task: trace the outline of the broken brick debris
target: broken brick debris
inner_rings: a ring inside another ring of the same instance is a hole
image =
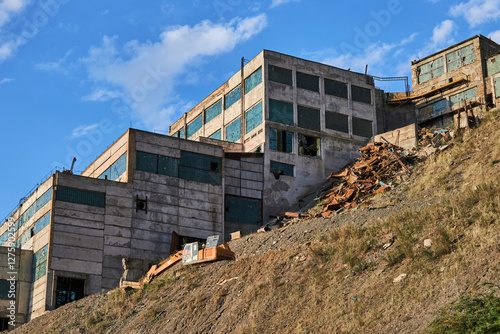
[[[311,216],[318,217],[327,217],[334,213],[338,213],[356,208],[370,196],[376,194],[388,191],[393,187],[390,181],[394,180],[401,176],[410,172],[405,163],[415,158],[414,152],[402,148],[389,143],[376,142],[368,144],[358,150],[363,155],[355,160],[353,164],[340,173],[331,173],[328,178],[333,180],[333,184],[319,194],[318,199],[322,207],[321,211],[317,211]]]

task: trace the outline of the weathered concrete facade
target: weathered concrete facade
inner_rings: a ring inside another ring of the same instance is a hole
[[[464,108],[464,102],[470,107],[480,107],[493,104],[497,94],[493,91],[494,77],[487,79],[494,74],[488,73],[488,64],[493,64],[489,58],[500,51],[500,45],[481,35],[477,35],[412,63],[412,78],[413,90],[412,95],[415,103],[417,123],[424,125],[431,125],[448,126],[453,124],[453,115],[458,110]]]
[[[261,224],[262,192],[262,180],[263,164],[262,154],[223,153],[223,147],[207,143],[194,142],[163,135],[130,129],[79,175],[59,171],[51,176],[29,196],[0,228],[0,246],[16,246],[16,252],[22,249],[21,266],[28,268],[27,274],[17,279],[23,293],[17,295],[19,302],[18,321],[23,322],[71,301],[93,293],[110,290],[118,286],[123,273],[123,258],[127,259],[127,268],[136,273],[145,272],[152,262],[165,258],[172,252],[180,249],[183,240],[205,239],[216,234],[227,237],[230,233],[224,228],[226,211],[229,218],[227,223],[231,228],[245,231],[254,230]],[[247,209],[249,220],[242,226],[234,217]],[[239,201],[239,196],[245,196],[245,201]],[[10,221],[14,227],[9,231]]]
[[[371,77],[361,74],[267,50],[263,50],[227,81],[170,127],[169,135],[195,140],[205,141],[204,137],[239,144],[242,152],[263,152],[264,165],[263,176],[255,176],[254,182],[263,182],[263,221],[267,221],[270,215],[275,215],[294,204],[298,199],[324,180],[327,174],[342,167],[358,155],[357,149],[365,144],[377,131],[377,124],[374,83]]]

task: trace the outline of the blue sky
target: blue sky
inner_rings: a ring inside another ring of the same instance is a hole
[[[241,57],[251,59],[264,48],[364,73],[367,63],[369,74],[380,76],[410,76],[410,60],[417,59],[474,35],[482,34],[500,43],[500,0],[478,0],[452,1],[434,0],[408,1],[390,0],[376,1],[258,0],[152,1],[0,0],[0,95],[2,158],[0,169],[0,214],[7,215],[29,191],[47,176],[54,167],[69,167],[73,157],[77,156],[76,171],[81,171],[129,127],[155,131],[168,131],[168,126],[238,70]],[[400,88],[383,83],[380,88],[396,92]]]

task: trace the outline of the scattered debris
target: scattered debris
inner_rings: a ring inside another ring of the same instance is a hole
[[[221,282],[217,284],[219,285],[222,285],[233,280],[239,279],[237,278],[239,277],[234,277],[229,279],[225,279]]]
[[[231,237],[231,241],[233,240],[240,239],[241,237],[241,231],[235,231],[237,232],[230,233]]]
[[[400,282],[408,275],[404,273],[402,274],[401,274],[397,277],[393,279],[393,282],[396,283]]]
[[[425,239],[423,245],[424,243],[424,247],[428,248],[432,246],[432,240],[430,239]]]
[[[328,178],[333,180],[333,184],[319,194],[318,199],[322,208],[321,212],[314,212],[308,216],[319,217],[325,217],[358,208],[360,203],[364,202],[367,197],[376,194],[382,193],[390,190],[394,185],[392,181],[405,174],[411,173],[404,162],[411,161],[416,157],[413,151],[407,150],[389,143],[375,142],[377,143],[370,143],[358,150],[363,154],[360,158],[356,159],[352,165],[339,173],[332,173]]]

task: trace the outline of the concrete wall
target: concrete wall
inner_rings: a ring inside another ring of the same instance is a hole
[[[258,215],[260,219],[256,222],[240,221],[237,222],[225,220],[224,236],[225,240],[230,240],[230,232],[240,231],[244,234],[248,234],[256,231],[262,225],[262,202],[264,186],[264,158],[263,154],[255,153],[231,153],[225,154],[224,163],[224,173],[225,195],[234,196],[238,197],[244,200],[258,201],[260,206],[259,212],[245,212],[245,210],[240,208],[242,221],[246,214],[254,214]],[[226,200],[225,208],[226,212],[231,209]]]
[[[12,306],[11,299],[0,299],[0,318],[9,318],[9,321],[14,321],[16,327],[26,322],[29,317],[29,301],[31,286],[32,251],[27,250],[23,250],[19,248],[4,247],[0,247],[0,280],[8,280],[15,277],[15,288],[12,290],[15,297],[14,301],[16,305]],[[12,314],[8,308],[13,308],[15,313],[15,319],[10,317]],[[10,280],[9,282],[9,293],[2,291],[2,293],[6,293],[8,298],[11,290]]]
[[[383,138],[392,144],[408,149],[412,149],[418,147],[418,133],[417,126],[415,123],[395,130],[380,134],[375,136],[374,141],[377,142],[383,142]]]
[[[80,175],[85,176],[96,178],[100,176],[103,173],[115,162],[124,154],[127,153],[128,147],[128,141],[129,135],[127,131],[118,139],[86,168]],[[128,182],[126,171],[116,181],[123,182]]]
[[[360,118],[372,122],[372,134],[377,132],[377,124],[375,100],[375,91],[372,79],[364,75],[266,50],[264,70],[270,65],[292,70],[292,86],[270,81],[267,75],[264,76],[266,91],[266,130],[264,174],[265,187],[264,192],[264,223],[270,215],[275,215],[295,204],[300,197],[313,190],[317,185],[325,180],[326,175],[332,171],[342,169],[350,160],[359,156],[358,149],[370,139],[353,134],[353,117]],[[269,121],[269,99],[293,103],[294,113],[294,125],[287,125]],[[269,135],[270,129],[275,129],[293,133],[293,153],[287,153],[269,150]],[[298,126],[298,106],[303,106],[320,110],[320,131],[302,128]],[[321,151],[319,156],[300,156],[298,148],[299,144],[299,134],[321,139]],[[326,111],[346,115],[348,119],[348,132],[342,132],[326,128]],[[296,72],[319,76],[319,92],[310,91],[297,87]],[[348,98],[343,98],[325,94],[324,78],[341,82],[347,84]],[[270,170],[271,161],[294,165],[294,176],[282,175],[277,180]],[[352,100],[352,85],[369,89],[371,93],[371,104],[363,103]]]
[[[460,109],[461,105],[450,106],[450,96],[467,90],[474,87],[477,87],[476,96],[470,101],[477,105],[482,105],[486,103],[487,99],[487,95],[491,93],[486,84],[485,79],[487,74],[485,59],[499,50],[500,46],[492,41],[480,35],[478,35],[417,61],[412,62],[412,75],[413,91],[414,95],[419,95],[446,85],[448,87],[435,93],[435,95],[420,99],[416,101],[416,115],[419,123],[428,123],[436,119],[440,125],[448,124],[450,117],[447,113]],[[474,44],[474,55],[475,61],[469,64],[456,69],[450,70],[445,56],[470,44]],[[419,66],[437,59],[443,59],[444,69],[444,74],[419,84],[417,70]],[[447,100],[447,108],[437,113],[432,111],[432,105],[443,98]],[[455,85],[452,82],[457,82],[462,78],[466,78],[467,82]]]

